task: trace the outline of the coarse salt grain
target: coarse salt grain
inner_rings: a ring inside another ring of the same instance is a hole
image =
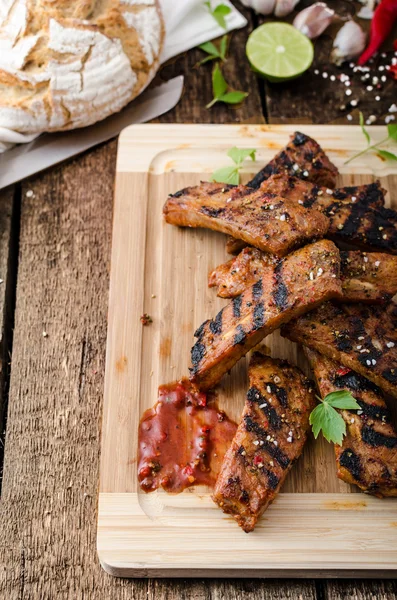
[[[378,261],[375,261],[374,265],[376,266],[374,267],[379,267],[380,263],[379,259]]]
[[[32,190],[28,190],[26,193],[26,197],[30,198],[33,197],[34,193]]]
[[[395,343],[391,341],[390,341],[386,343],[386,346],[389,348],[391,348],[395,346]]]
[[[350,96],[352,94],[352,90],[351,89],[347,89],[345,92],[346,97],[347,96]]]

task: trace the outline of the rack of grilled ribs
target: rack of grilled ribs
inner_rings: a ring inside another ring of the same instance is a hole
[[[212,498],[225,513],[231,514],[244,531],[251,532],[259,518],[276,496],[294,462],[301,454],[309,428],[309,415],[315,404],[314,386],[302,373],[299,369],[290,365],[285,361],[276,360],[258,353],[254,353],[249,366],[249,388],[241,420],[234,438],[225,456]]]
[[[265,181],[260,189],[269,193],[276,194],[284,198],[297,203],[306,208],[313,208],[322,212],[330,219],[330,225],[326,236],[334,241],[356,246],[364,249],[379,250],[391,253],[397,253],[397,212],[384,206],[384,198],[385,192],[379,182],[358,186],[349,186],[337,189],[323,188],[298,178],[279,175],[274,175]],[[227,251],[232,254],[239,252],[244,245],[241,239],[228,238],[226,247]]]
[[[283,149],[260,171],[255,176],[247,185],[256,189],[267,179],[273,174],[292,175],[314,183],[332,188],[335,184],[338,170],[325,154],[320,146],[315,140],[300,132],[295,132],[291,137],[287,146]]]
[[[229,186],[224,184],[203,182],[200,186],[188,187],[170,196],[165,203],[163,211],[167,222],[174,225],[193,227],[204,227],[232,235],[262,250],[281,256],[310,241],[324,237],[329,227],[329,219],[318,211],[304,208],[295,202],[287,200],[261,190],[253,190],[245,186]]]
[[[201,389],[209,389],[219,382],[223,375],[243,356],[267,335],[288,321],[314,308],[328,299],[342,297],[341,283],[339,278],[340,264],[339,251],[330,240],[322,240],[313,244],[308,245],[283,259],[278,260],[274,267],[253,285],[247,289],[219,312],[214,319],[205,321],[195,332],[196,342],[191,351],[191,380]]]
[[[348,302],[383,303],[388,302],[397,292],[397,256],[383,253],[367,253],[359,251],[340,251],[341,261],[340,277],[342,281],[343,301]],[[278,258],[252,247],[246,247],[233,259],[215,268],[209,275],[209,287],[218,287],[217,296],[225,298],[232,298],[242,293],[248,286],[252,285],[264,275],[265,271],[273,267]]]
[[[322,398],[332,392],[343,390],[349,390],[360,406],[359,411],[339,410],[346,424],[346,433],[341,446],[335,445],[335,452],[338,477],[347,483],[356,485],[366,492],[380,497],[389,496],[397,496],[397,435],[390,419],[390,414],[381,390],[374,384],[364,377],[353,371],[340,365],[312,350],[304,349],[313,370]]]
[[[301,343],[311,348],[366,377],[385,392],[397,398],[397,305],[391,303],[386,306],[355,304],[344,304],[338,305],[332,302],[327,302],[318,309],[291,322],[281,330],[282,335],[292,341]]]

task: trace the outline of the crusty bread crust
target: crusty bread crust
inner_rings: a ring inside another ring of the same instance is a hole
[[[164,38],[164,27],[158,0],[36,0],[4,0],[0,7],[0,126],[26,133],[64,130],[87,126],[120,110],[146,87],[157,71]]]

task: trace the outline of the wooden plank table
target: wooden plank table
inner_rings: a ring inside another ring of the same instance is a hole
[[[0,597],[8,600],[47,599],[185,599],[300,599],[305,600],[372,599],[397,600],[397,583],[393,581],[231,580],[118,580],[105,574],[98,563],[95,545],[99,454],[106,332],[113,191],[117,142],[111,141],[79,157],[0,194],[0,366],[0,431],[6,430],[0,513]],[[211,98],[211,66],[193,68],[203,54],[196,49],[164,66],[159,78],[166,79],[179,73],[185,74],[185,92],[177,107],[161,118],[161,122],[276,123],[291,119],[303,122],[335,122],[340,120],[338,92],[326,80],[314,75],[314,68],[300,80],[280,87],[259,83],[244,61],[246,29],[232,34],[230,57],[225,67],[226,79],[235,88],[251,91],[241,108],[229,108],[219,104],[209,111],[203,107]],[[363,97],[366,113],[381,108]],[[382,100],[385,106],[392,104],[393,92],[391,87]],[[248,31],[259,22],[255,16],[245,10],[250,22]],[[0,460],[4,439],[0,437]]]

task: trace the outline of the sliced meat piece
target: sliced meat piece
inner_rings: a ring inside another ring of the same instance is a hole
[[[286,361],[276,360],[255,352],[249,365],[249,376],[250,386],[241,420],[234,438],[224,458],[212,497],[224,512],[232,515],[245,532],[252,531],[261,515],[275,498],[293,464],[302,452],[309,428],[309,415],[315,405],[314,384],[308,380],[298,368],[292,366]]]
[[[220,265],[209,274],[209,287],[218,287],[218,297],[231,298],[238,296],[248,287],[252,285],[261,278],[265,274],[266,270],[273,269],[278,259],[274,255],[262,252],[256,248],[250,247],[245,247],[237,257],[225,263]]]
[[[335,186],[338,169],[329,159],[316,141],[308,136],[300,132],[295,132],[287,146],[276,155],[247,185],[257,189],[264,181],[274,174],[292,175],[317,184],[333,188]]]
[[[340,305],[330,302],[323,305],[318,309],[291,322],[282,328],[281,334],[292,341],[301,343],[339,363],[354,370],[376,384],[385,392],[397,398],[397,306],[391,302],[387,307],[356,304],[346,304]]]
[[[386,190],[381,187],[380,181],[376,181],[372,183],[354,186],[348,186],[335,189],[320,186],[293,176],[277,175],[273,175],[261,185],[261,189],[267,192],[276,194],[294,201],[307,208],[313,207],[324,212],[336,203],[344,205],[358,204],[365,207],[378,208],[384,207]]]
[[[359,251],[340,251],[341,259],[341,269],[340,276],[342,283],[344,302],[387,303],[397,292],[397,256],[381,253],[367,253]],[[252,285],[263,276],[264,272],[274,264],[275,257],[252,247],[246,247],[233,259],[217,267],[209,276],[209,287],[218,286],[218,296],[226,298],[232,298],[242,293],[248,286]]]
[[[379,181],[369,184],[357,186],[349,186],[333,190],[325,187],[320,187],[314,184],[296,177],[281,175],[273,175],[262,184],[261,189],[268,193],[272,193],[297,203],[306,208],[314,208],[326,214],[330,220],[330,225],[327,236],[336,241],[347,243],[361,247],[378,248],[393,252],[397,247],[393,241],[397,225],[397,213],[393,210],[384,208],[385,196],[386,191],[382,188]],[[226,249],[231,254],[236,254],[244,247],[245,242],[230,237],[227,242]],[[387,238],[382,237],[386,234]]]
[[[379,181],[367,185],[357,186],[351,186],[334,190],[320,187],[293,177],[274,176],[267,180],[261,187],[263,191],[274,193],[289,200],[293,200],[307,208],[311,207],[323,212],[330,220],[330,226],[326,236],[336,242],[341,242],[365,249],[380,250],[391,253],[397,253],[397,211],[383,207],[385,191],[381,186]]]
[[[349,369],[341,366],[315,351],[306,349],[306,354],[314,372],[322,398],[332,392],[343,390],[350,391],[360,406],[360,411],[339,410],[346,424],[346,433],[341,446],[335,444],[335,451],[338,477],[347,483],[356,485],[366,492],[380,497],[387,496],[397,496],[397,435],[395,429],[391,423],[391,417],[381,390],[374,384],[364,377]]]
[[[397,293],[397,256],[384,253],[367,253],[359,251],[340,251],[341,259],[341,276],[344,298],[346,302],[381,303],[389,302],[392,297]]]
[[[314,308],[329,298],[341,297],[341,285],[339,277],[340,261],[339,252],[334,244],[327,240],[322,240],[295,252],[284,259],[278,261],[274,268],[268,270],[260,280],[222,309],[214,319],[205,321],[194,334],[197,340],[191,351],[192,368],[190,379],[201,389],[209,389],[219,382],[223,375],[243,356],[267,335],[289,320]]]
[[[329,219],[318,211],[306,209],[294,202],[279,198],[274,195],[242,186],[233,187],[217,183],[203,183],[199,186],[187,188],[169,197],[163,209],[166,221],[174,225],[194,227],[204,227],[232,235],[262,250],[282,256],[311,240],[323,237],[329,226]]]

